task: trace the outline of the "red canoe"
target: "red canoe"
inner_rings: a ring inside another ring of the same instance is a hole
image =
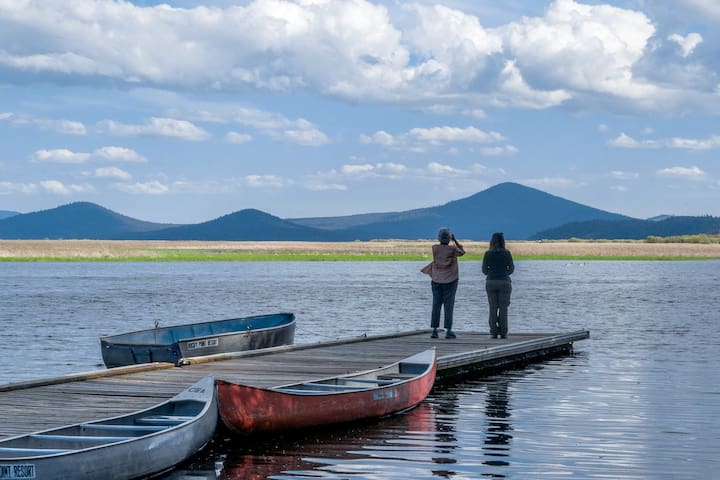
[[[380,417],[408,409],[415,406],[427,397],[434,383],[437,367],[435,349],[430,349],[381,368],[358,373],[264,389],[217,380],[220,415],[225,425],[236,433],[245,434],[294,429]]]

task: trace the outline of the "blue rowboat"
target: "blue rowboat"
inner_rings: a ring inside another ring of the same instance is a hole
[[[148,409],[121,416],[62,427],[9,438],[0,441],[0,479],[69,479],[80,480],[105,479],[125,480],[144,477],[171,469],[203,448],[211,439],[214,434],[218,418],[217,395],[213,376],[207,376],[171,399]]]
[[[109,336],[100,337],[101,350],[104,363],[108,368],[154,362],[167,362],[179,365],[181,359],[185,358],[258,349],[293,344],[296,324],[294,313],[279,313],[267,315],[262,315],[156,328]]]

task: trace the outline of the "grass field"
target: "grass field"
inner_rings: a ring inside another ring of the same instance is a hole
[[[397,240],[358,242],[260,242],[146,241],[56,240],[0,240],[0,262],[5,261],[368,261],[423,260],[429,259],[433,241],[405,241]],[[621,260],[720,259],[720,244],[670,243],[650,243],[642,241],[552,241],[548,242],[508,242],[508,247],[516,259],[557,259],[580,260],[602,259]],[[471,260],[481,259],[488,242],[468,242],[462,242],[467,252],[464,259]]]

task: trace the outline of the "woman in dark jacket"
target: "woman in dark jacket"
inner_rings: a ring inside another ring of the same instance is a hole
[[[486,289],[489,305],[489,325],[492,338],[506,338],[508,331],[508,308],[510,301],[512,286],[510,276],[514,271],[514,265],[511,252],[506,249],[504,235],[500,231],[492,235],[489,248],[484,254],[482,270],[486,277]]]

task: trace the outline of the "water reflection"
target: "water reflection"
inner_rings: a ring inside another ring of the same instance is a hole
[[[486,391],[486,402],[485,413],[488,420],[484,451],[487,458],[483,463],[487,465],[498,466],[509,466],[508,458],[510,449],[512,426],[510,422],[511,413],[508,390],[509,379],[501,377],[494,381],[485,383]],[[504,478],[505,474],[499,477]]]
[[[375,421],[285,434],[245,437],[236,436],[222,428],[209,447],[189,463],[164,478],[175,480],[221,479],[225,480],[294,479],[320,478],[327,479],[401,479],[464,478],[473,477],[506,478],[509,474],[512,433],[510,394],[512,378],[500,376],[489,379],[473,381],[435,389],[428,398],[413,410]]]

